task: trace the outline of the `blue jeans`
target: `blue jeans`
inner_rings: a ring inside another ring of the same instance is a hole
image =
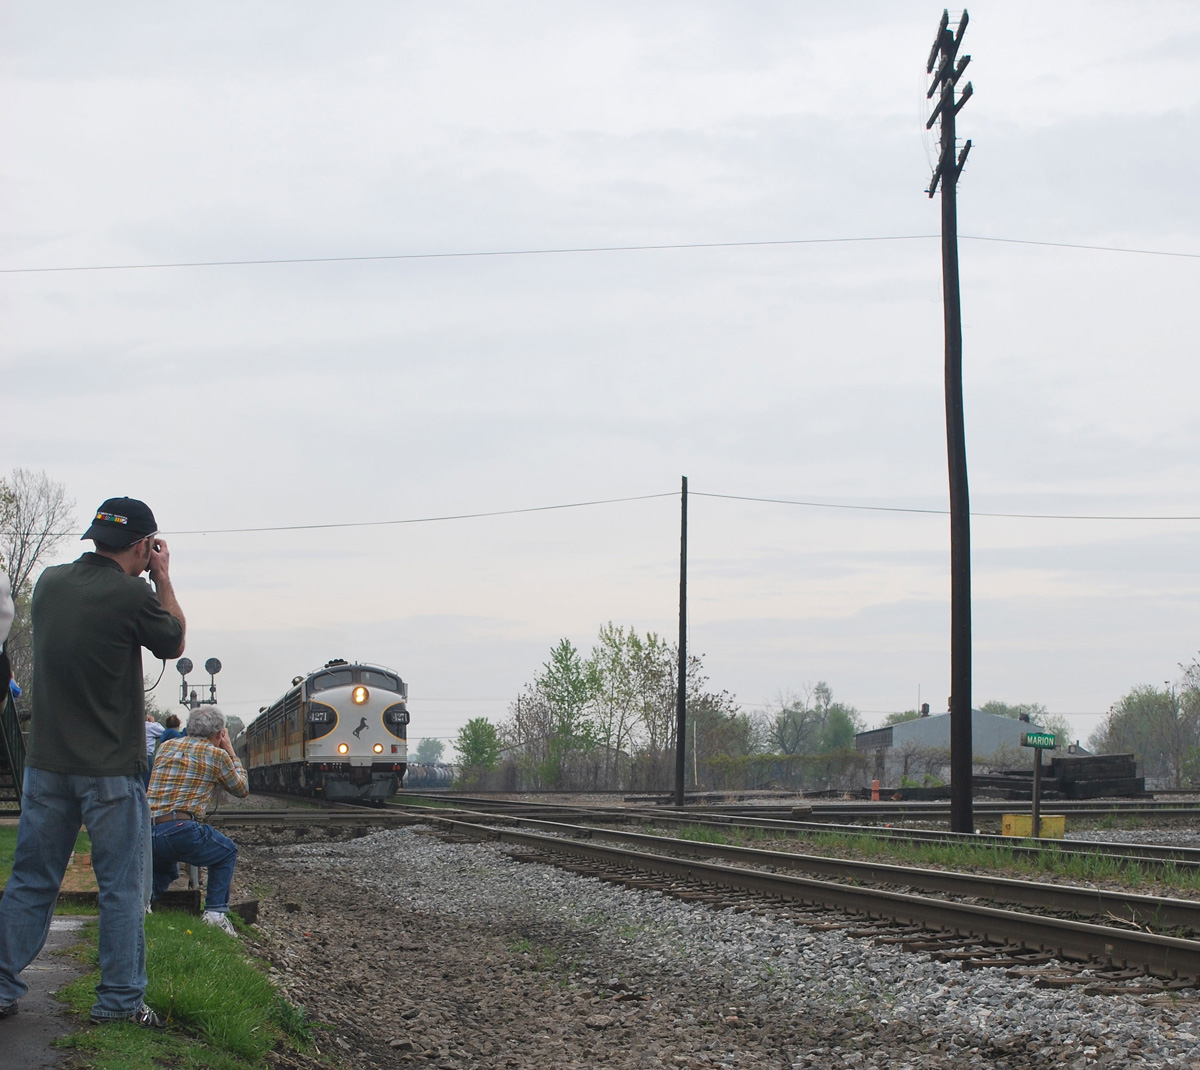
[[[28,991],[18,975],[40,952],[46,940],[62,879],[82,823],[91,838],[93,867],[99,890],[99,958],[101,977],[92,1014],[98,1017],[126,1017],[141,1007],[146,985],[144,917],[147,861],[150,828],[148,807],[140,776],[90,777],[55,773],[26,766],[24,778],[22,808],[13,868],[0,903],[0,1004],[14,1002]]]
[[[237,856],[237,848],[233,841],[209,825],[189,820],[176,820],[153,825],[153,896],[157,897],[166,891],[178,875],[178,863],[207,867],[208,872],[205,910],[222,913],[228,912],[231,883]]]

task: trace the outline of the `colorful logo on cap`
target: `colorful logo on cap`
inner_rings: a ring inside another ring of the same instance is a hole
[[[128,524],[128,518],[117,514],[100,511],[96,515],[96,521],[103,521],[120,524]]]

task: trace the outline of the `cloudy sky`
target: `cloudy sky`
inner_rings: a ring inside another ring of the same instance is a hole
[[[335,656],[384,663],[409,680],[413,736],[451,737],[470,716],[500,717],[562,636],[587,650],[604,622],[675,635],[680,476],[690,484],[690,641],[712,680],[753,711],[821,679],[872,724],[921,700],[942,711],[949,689],[949,567],[938,205],[924,194],[934,157],[923,70],[942,7],[916,2],[669,2],[37,3],[11,0],[0,8],[0,372],[6,401],[0,467],[43,470],[76,500],[79,532],[104,497],[128,494],[150,502],[168,539],[193,662],[219,656],[222,706],[247,720],[293,678]],[[1174,680],[1200,649],[1200,364],[1198,360],[1200,7],[1193,3],[975,2],[965,43],[975,94],[958,119],[973,148],[960,188],[965,392],[974,566],[974,701],[1042,702],[1085,736],[1130,686]],[[170,665],[157,697],[173,702],[179,681]]]

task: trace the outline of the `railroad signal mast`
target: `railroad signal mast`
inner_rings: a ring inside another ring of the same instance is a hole
[[[185,706],[190,710],[194,710],[205,704],[212,705],[217,704],[215,681],[215,675],[221,671],[222,663],[216,658],[209,658],[205,664],[205,670],[210,674],[209,699],[200,699],[197,692],[194,688],[189,690],[187,676],[194,668],[192,661],[188,658],[184,657],[177,662],[176,667],[181,676],[181,683],[180,704]]]
[[[926,96],[939,98],[927,122],[927,130],[940,121],[940,155],[927,191],[931,199],[941,186],[941,208],[945,352],[945,393],[951,524],[951,694],[950,698],[951,758],[951,801],[950,830],[966,834],[973,831],[972,784],[972,666],[969,505],[962,382],[962,337],[957,236],[956,185],[972,145],[968,139],[956,156],[956,116],[974,91],[968,81],[956,100],[956,87],[970,60],[970,55],[957,56],[969,18],[964,9],[956,31],[949,30],[949,12],[945,9],[927,62],[927,73],[935,75]]]

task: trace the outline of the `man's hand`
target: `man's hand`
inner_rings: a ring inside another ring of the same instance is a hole
[[[149,567],[150,577],[157,587],[160,583],[170,583],[169,576],[169,562],[170,558],[169,549],[166,541],[159,536],[155,536],[151,544]]]
[[[177,651],[171,656],[178,657],[183,654],[186,646],[186,620],[175,594],[169,575],[169,565],[170,557],[168,545],[164,539],[156,535],[152,540],[149,561],[149,573],[162,607],[183,625],[184,633]]]
[[[223,727],[217,737],[214,745],[222,749],[232,758],[236,757],[227,729]]]

